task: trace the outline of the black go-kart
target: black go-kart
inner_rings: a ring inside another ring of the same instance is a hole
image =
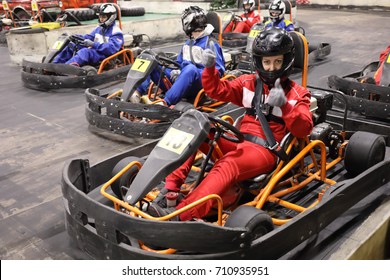
[[[373,78],[379,66],[379,62],[375,61],[367,65],[360,71],[341,77],[333,75],[328,78],[328,86],[342,94],[335,95],[333,103],[333,109],[329,115],[336,121],[342,119],[346,107],[349,112],[347,120],[349,125],[362,130],[374,132],[390,136],[390,54],[388,54],[384,62],[380,82],[377,86]]]
[[[140,45],[143,40],[143,35],[130,35],[133,39],[130,47],[123,48],[118,52],[113,55],[106,58],[97,65],[87,65],[80,67],[64,64],[56,64],[52,63],[53,59],[71,42],[76,44],[84,40],[80,36],[74,35],[62,34],[55,42],[47,55],[43,58],[41,63],[23,60],[22,65],[21,77],[24,85],[29,88],[40,90],[50,90],[68,88],[87,88],[99,85],[124,80],[133,62],[136,55],[142,51]],[[77,47],[75,47],[75,54],[77,51]]]
[[[146,49],[135,59],[134,63],[128,72],[123,89],[105,92],[91,87],[85,91],[87,103],[86,108],[86,117],[90,125],[128,137],[140,137],[152,139],[161,137],[172,123],[176,119],[185,111],[191,108],[195,108],[201,111],[209,112],[215,115],[223,114],[237,107],[233,104],[216,101],[207,97],[202,89],[193,100],[184,99],[177,104],[169,107],[160,105],[163,103],[163,94],[158,86],[163,83],[169,88],[172,84],[162,71],[166,68],[175,69],[180,69],[180,65],[174,60],[177,54],[164,52],[158,50]],[[147,79],[152,71],[158,67],[161,67],[161,78],[157,86],[151,81],[147,94],[148,100],[151,100],[150,104],[130,102],[132,96],[138,86]],[[221,79],[231,79],[235,76],[227,75]]]
[[[181,188],[182,195],[186,195],[203,177],[212,163],[218,160],[218,141],[219,137],[238,142],[243,141],[243,136],[234,125],[219,118],[197,110],[191,109],[174,121],[162,138],[110,158],[91,166],[87,159],[74,159],[65,164],[62,175],[62,190],[66,215],[66,227],[71,240],[83,251],[95,259],[279,259],[302,243],[318,234],[346,211],[375,191],[388,184],[390,180],[390,160],[386,153],[385,139],[377,134],[359,131],[349,134],[344,131],[333,129],[331,125],[323,122],[317,123],[310,135],[300,140],[288,134],[280,144],[288,156],[288,160],[280,160],[271,174],[262,174],[233,186],[240,194],[239,199],[226,206],[219,195],[212,194],[164,217],[151,217],[147,211],[149,205],[158,195],[165,177],[178,167],[206,141],[210,144],[210,152],[206,155],[198,153],[194,173]],[[208,199],[217,201],[211,214],[200,221],[171,221],[173,217]],[[208,139],[209,131],[213,132],[214,138]]]

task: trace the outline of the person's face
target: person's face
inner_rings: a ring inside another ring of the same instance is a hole
[[[245,10],[249,10],[250,6],[249,2],[248,4],[247,2],[245,5],[244,3],[244,8]]]
[[[262,65],[265,71],[269,71],[270,72],[280,70],[283,64],[283,55],[276,55],[278,56],[274,56],[264,57],[262,59]]]
[[[107,15],[102,14],[100,15],[99,16],[99,21],[103,23],[104,22],[108,19]]]
[[[275,10],[271,10],[270,13],[270,14],[272,17],[276,17],[280,15],[280,11]]]

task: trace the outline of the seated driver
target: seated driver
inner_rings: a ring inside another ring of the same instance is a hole
[[[281,0],[273,0],[269,6],[269,14],[270,20],[266,21],[265,24],[265,28],[273,26],[273,27],[277,27],[285,29],[287,31],[294,31],[294,27],[293,23],[289,20],[285,19],[286,6],[284,2]]]
[[[62,63],[69,64],[81,67],[85,65],[96,65],[106,58],[118,52],[122,47],[124,43],[123,33],[120,28],[116,25],[115,21],[117,17],[117,12],[115,6],[111,4],[102,4],[98,13],[99,19],[99,26],[94,29],[91,33],[81,36],[85,40],[82,42],[77,44],[71,43],[60,52],[54,59],[52,63]]]
[[[261,22],[261,17],[257,10],[254,9],[255,4],[254,0],[244,0],[243,2],[243,6],[244,12],[240,17],[243,19],[239,21],[233,20],[229,23],[229,25],[225,28],[224,32],[245,33],[249,33],[253,25],[259,22]]]
[[[218,142],[223,154],[200,184],[174,207],[164,208],[163,200],[158,203],[154,202],[149,205],[148,213],[153,216],[164,216],[210,194],[218,194],[223,199],[225,207],[233,204],[237,197],[237,183],[264,173],[268,173],[274,169],[277,157],[274,152],[266,147],[266,138],[265,133],[257,117],[256,108],[268,106],[267,121],[275,139],[279,143],[289,130],[295,137],[304,137],[310,134],[313,127],[312,116],[310,109],[310,92],[306,89],[288,78],[294,64],[294,46],[292,37],[285,30],[273,27],[263,30],[254,40],[252,51],[256,73],[243,75],[231,81],[221,81],[215,65],[216,54],[212,51],[212,47],[203,53],[203,63],[206,67],[202,77],[203,86],[207,95],[214,99],[226,102],[231,102],[246,109],[246,113],[241,123],[240,129],[246,140],[241,143],[233,143],[221,137]],[[194,154],[180,167],[166,177],[166,183],[159,196],[168,192],[179,192],[191,168],[195,155]],[[209,200],[173,218],[180,221],[195,220],[204,217],[217,203],[213,200]],[[201,152],[208,153],[204,148],[209,146],[205,144]]]
[[[201,79],[204,68],[201,62],[202,54],[209,46],[209,43],[214,40],[210,36],[213,30],[213,26],[207,23],[207,19],[203,10],[197,6],[191,6],[185,9],[181,17],[183,29],[188,38],[182,47],[176,61],[180,65],[180,69],[174,70],[165,68],[164,72],[165,76],[169,78],[170,82],[174,84],[169,88],[162,82],[159,87],[165,92],[164,101],[168,106],[177,104],[182,98],[193,99],[202,88],[202,83]],[[161,69],[160,67],[151,71],[150,78],[145,80],[130,97],[130,102],[135,103],[140,102],[140,97],[143,103],[152,103],[145,94],[149,85],[150,79],[157,85],[160,79]],[[222,77],[225,71],[225,63],[221,47],[216,42],[216,50],[217,54],[216,63],[216,68],[218,69],[219,77]]]

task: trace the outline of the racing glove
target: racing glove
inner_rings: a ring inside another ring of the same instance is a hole
[[[181,72],[181,70],[177,69],[173,70],[170,72],[170,78],[172,82],[175,82],[180,74]]]
[[[202,53],[202,64],[207,68],[215,66],[216,62],[216,53],[215,46],[213,41],[210,41],[210,47],[209,49],[205,49]]]
[[[80,43],[82,46],[89,47],[93,47],[94,43],[93,41],[89,39],[85,39],[84,41]]]
[[[287,97],[286,99],[285,93],[282,87],[280,82],[280,78],[278,78],[275,82],[275,83],[274,87],[270,90],[270,92],[268,96],[268,104],[271,106],[281,107],[282,106],[287,102]]]

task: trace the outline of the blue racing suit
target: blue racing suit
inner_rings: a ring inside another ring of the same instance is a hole
[[[294,31],[294,26],[292,22],[288,20],[283,18],[283,19],[274,22],[270,20],[269,20],[265,22],[265,28],[272,27],[278,27],[287,31]]]
[[[73,63],[73,64],[77,63],[79,66],[88,65],[96,65],[109,56],[114,54],[120,50],[124,43],[123,33],[120,28],[116,26],[115,21],[112,25],[107,28],[103,28],[99,26],[94,29],[91,33],[81,36],[85,39],[88,39],[94,42],[93,46],[88,48],[88,47],[77,45],[78,50],[76,54],[73,56],[76,45],[72,42],[66,47],[55,58],[52,63],[64,63],[68,64]]]
[[[168,105],[173,105],[178,103],[183,98],[193,99],[202,88],[202,84],[201,79],[204,68],[203,64],[201,63],[202,53],[204,49],[208,48],[211,39],[210,36],[213,30],[212,26],[208,24],[202,34],[194,40],[192,39],[188,39],[183,46],[176,61],[180,64],[180,74],[169,90],[163,83],[159,86],[165,93],[164,99]],[[149,85],[150,79],[156,84],[158,84],[161,69],[156,68],[151,72],[150,77],[143,82],[136,90],[142,94],[145,94]],[[215,42],[216,56],[216,67],[218,70],[221,77],[222,77],[225,71],[225,63],[221,47],[217,42]],[[167,78],[171,80],[170,75],[171,69],[166,69],[163,71]]]

